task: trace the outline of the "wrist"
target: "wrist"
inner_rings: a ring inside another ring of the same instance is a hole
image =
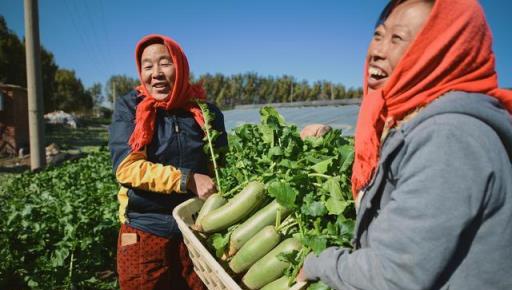
[[[188,191],[188,187],[190,180],[191,175],[193,174],[191,170],[187,168],[180,168],[181,175],[180,180],[179,193],[185,193]]]

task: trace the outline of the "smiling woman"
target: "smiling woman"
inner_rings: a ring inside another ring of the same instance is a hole
[[[141,40],[136,47],[136,62],[140,83],[136,90],[117,100],[110,130],[109,146],[111,151],[117,181],[122,185],[117,198],[120,200],[119,217],[122,224],[119,234],[117,254],[117,264],[121,289],[206,289],[193,270],[192,264],[176,223],[171,214],[176,205],[194,196],[204,199],[216,191],[216,187],[210,175],[209,169],[210,163],[204,151],[203,131],[204,117],[195,101],[204,101],[205,93],[201,86],[189,83],[189,69],[187,60],[180,46],[173,40],[161,35],[149,35]],[[221,134],[214,145],[216,148],[227,146],[227,138],[224,126],[222,113],[215,106],[208,104],[209,110],[215,117],[213,127]]]
[[[357,209],[357,216],[352,249],[330,247],[317,256],[310,254],[305,260],[302,276],[311,280],[319,279],[336,289],[462,289],[469,290],[492,289],[512,289],[512,277],[505,269],[512,269],[512,229],[509,225],[512,218],[512,178],[512,92],[498,88],[491,34],[478,0],[393,0],[389,5],[377,27],[368,50],[363,88],[364,92],[355,134],[355,157],[352,174],[352,191]]]
[[[377,27],[372,40],[369,46],[367,57],[368,90],[370,91],[382,88],[406,51],[414,40],[416,36],[423,26],[429,15],[433,5],[433,1],[423,1],[408,1],[402,5],[400,5],[394,9],[392,15]]]
[[[141,78],[144,83],[144,85],[150,94],[157,100],[164,100],[169,96],[175,80],[176,70],[172,60],[172,58],[168,51],[162,43],[153,43],[144,48],[141,57],[141,65],[140,72]]]

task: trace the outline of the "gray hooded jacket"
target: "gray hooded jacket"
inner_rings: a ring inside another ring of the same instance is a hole
[[[512,289],[512,118],[496,99],[483,95],[458,92],[451,92],[434,101],[401,127],[390,131],[382,146],[379,164],[374,177],[367,188],[358,210],[354,240],[355,250],[340,248],[328,248],[317,257],[310,253],[304,264],[304,275],[310,280],[320,279],[334,289],[444,289],[469,290]]]

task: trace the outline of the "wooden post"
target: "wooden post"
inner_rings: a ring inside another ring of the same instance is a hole
[[[25,39],[26,57],[27,79],[29,127],[31,170],[34,171],[44,167],[46,163],[44,145],[43,109],[43,95],[40,58],[39,23],[38,22],[38,0],[24,0],[25,24]]]

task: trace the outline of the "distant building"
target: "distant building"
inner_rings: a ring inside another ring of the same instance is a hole
[[[77,118],[71,114],[65,112],[61,110],[57,111],[45,114],[44,117],[45,123],[51,124],[55,124],[66,125],[72,128],[76,129],[77,127]]]
[[[16,85],[2,84],[0,82],[0,155],[17,155],[20,148],[29,148],[28,104],[27,89]]]

